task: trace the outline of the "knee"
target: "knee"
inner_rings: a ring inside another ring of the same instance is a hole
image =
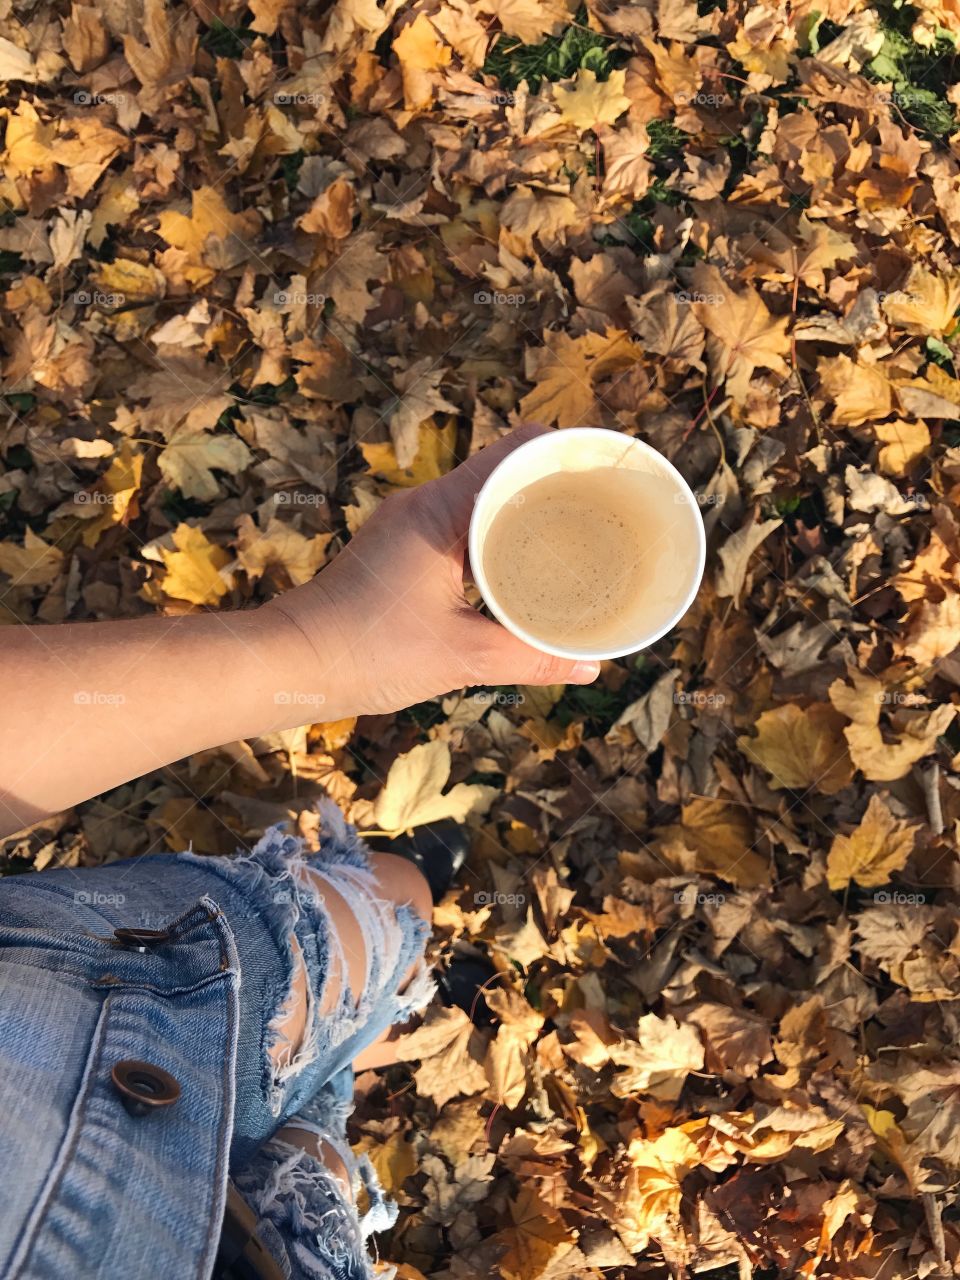
[[[429,924],[432,918],[433,904],[431,892],[426,879],[415,865],[403,857],[385,852],[375,852],[370,854],[370,864],[383,898],[399,905],[409,904]]]

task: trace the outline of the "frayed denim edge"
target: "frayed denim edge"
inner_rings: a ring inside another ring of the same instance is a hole
[[[318,805],[322,820],[319,852],[313,853],[302,838],[284,832],[282,823],[269,828],[248,855],[208,856],[185,852],[178,856],[220,874],[254,904],[283,960],[287,978],[266,1012],[262,1057],[262,1089],[272,1115],[281,1116],[288,1085],[318,1058],[322,1051],[341,1044],[370,1017],[376,1003],[388,994],[394,1003],[391,1023],[402,1023],[428,1003],[437,989],[421,953],[431,926],[410,906],[388,904],[379,899],[366,845],[332,800]],[[356,1004],[344,975],[337,1006],[327,1014],[320,1015],[335,956],[345,976],[346,968],[339,935],[310,876],[326,879],[352,905],[364,936],[369,971],[360,1000]],[[301,956],[307,972],[308,1005],[304,1037],[290,1061],[277,1066],[271,1053],[289,1043],[278,1023],[291,986],[292,976]],[[383,931],[372,927],[375,913],[395,919],[395,956],[385,954]],[[419,955],[420,961],[404,993],[396,992],[400,981]],[[298,939],[299,956],[291,941],[291,934]]]
[[[337,1179],[317,1158],[283,1138],[275,1138],[266,1143],[248,1169],[236,1177],[236,1185],[258,1216],[260,1238],[287,1274],[312,1280],[370,1280],[375,1273],[365,1245],[371,1233],[391,1227],[398,1218],[397,1204],[387,1200],[368,1157],[358,1159],[346,1147],[346,1166],[355,1195],[361,1184],[366,1190],[370,1206],[362,1218]],[[340,1153],[344,1145],[325,1128],[296,1117],[295,1126],[313,1132]],[[394,1270],[377,1271],[377,1280],[385,1280]]]

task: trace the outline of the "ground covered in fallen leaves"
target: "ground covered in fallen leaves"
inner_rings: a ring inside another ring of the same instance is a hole
[[[382,1250],[406,1280],[560,1280],[565,1276],[918,1277],[955,1275],[960,1135],[958,788],[960,397],[960,151],[956,0],[868,6],[856,0],[788,4],[673,0],[413,0],[11,3],[0,17],[2,353],[0,621],[96,619],[241,606],[310,578],[392,490],[437,475],[520,420],[605,425],[652,442],[700,493],[711,549],[701,596],[677,630],[639,658],[606,664],[596,687],[460,692],[394,716],[322,725],[210,752],[121,788],[3,844],[5,871],[170,849],[230,852],[288,814],[309,835],[315,798],[329,792],[363,828],[417,824],[426,814],[470,806],[476,837],[463,889],[436,912],[441,948],[490,957],[499,973],[486,1029],[438,1007],[405,1044],[403,1065],[361,1078],[356,1133],[403,1209]]]

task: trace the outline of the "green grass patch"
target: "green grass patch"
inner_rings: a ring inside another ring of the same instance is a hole
[[[872,80],[893,84],[892,112],[896,118],[898,112],[917,130],[935,139],[943,139],[958,128],[956,112],[946,98],[947,89],[958,79],[957,41],[946,34],[939,35],[931,48],[922,48],[910,37],[910,27],[916,15],[910,6],[892,8],[885,14],[882,29],[884,38],[883,45],[864,70]]]
[[[670,121],[655,118],[645,126],[650,142],[646,150],[647,157],[655,163],[662,160],[678,158],[684,148],[691,140],[691,136]]]
[[[612,38],[588,29],[586,8],[581,6],[575,17],[575,23],[558,36],[549,37],[537,45],[525,45],[515,37],[501,34],[494,43],[481,70],[482,74],[492,76],[504,90],[512,91],[525,79],[533,93],[538,93],[542,82],[571,78],[581,69],[592,71],[599,80],[605,80],[613,70],[623,65],[629,59],[629,51],[623,48]]]
[[[250,390],[244,389],[240,383],[233,383],[227,392],[239,402],[257,406],[276,406],[285,397],[293,394],[297,389],[296,378],[292,375],[280,384],[260,384]],[[227,427],[240,415],[237,406],[231,406],[219,418],[216,426]]]
[[[294,153],[286,155],[281,158],[280,167],[281,174],[288,191],[294,191],[297,185],[301,168],[307,153],[302,149]]]
[[[208,514],[210,510],[210,505],[191,498],[185,497],[179,489],[164,490],[160,502],[160,507],[169,522],[175,525],[190,519],[198,519]]]
[[[5,396],[4,398],[14,411],[19,415],[27,414],[36,406],[36,397],[31,393],[12,393]],[[12,458],[15,451],[22,450],[26,461],[13,462],[12,465],[23,467],[33,466],[33,460],[29,450],[24,445],[17,445],[7,452],[8,460]]]
[[[594,732],[604,731],[615,722],[624,709],[650,689],[658,677],[643,655],[638,655],[638,659],[631,664],[629,659],[623,660],[631,665],[629,676],[618,690],[609,690],[600,681],[590,685],[567,685],[551,716],[564,728],[574,721],[584,721]]]
[[[201,38],[201,47],[214,56],[236,59],[240,59],[257,38],[257,34],[248,26],[230,27],[216,18]]]

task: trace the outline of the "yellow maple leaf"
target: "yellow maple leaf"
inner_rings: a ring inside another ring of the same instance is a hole
[[[311,537],[305,536],[290,524],[271,515],[266,529],[259,529],[249,515],[243,515],[238,523],[238,562],[252,580],[259,578],[269,569],[281,569],[293,586],[301,585],[313,578],[325,561],[327,547],[333,537],[332,533],[321,533]]]
[[[701,1163],[701,1156],[697,1146],[681,1127],[665,1129],[656,1139],[635,1138],[629,1143],[628,1154],[631,1166],[615,1197],[600,1196],[607,1216],[630,1251],[638,1254],[647,1247],[651,1238],[674,1222],[680,1214],[683,1178]]]
[[[404,1184],[418,1169],[418,1161],[414,1143],[408,1140],[408,1135],[400,1129],[386,1138],[364,1135],[361,1140],[354,1148],[355,1154],[368,1156],[386,1193],[393,1196],[401,1190]]]
[[[141,481],[144,457],[133,449],[129,441],[124,440],[120,450],[100,479],[92,493],[85,496],[90,500],[82,505],[84,516],[89,512],[92,518],[84,521],[82,539],[85,545],[91,547],[95,546],[103,532],[115,524],[125,522],[128,516],[133,517],[138,514],[137,497]]]
[[[414,21],[408,24],[393,41],[393,50],[400,62],[404,93],[405,105],[410,111],[425,107],[431,103],[437,78],[435,74],[449,64],[453,50],[441,40],[426,14],[420,12]]]
[[[956,570],[953,557],[949,549],[934,530],[927,545],[905,568],[889,580],[907,603],[923,599],[929,595],[931,587],[950,593],[956,589]]]
[[[923,458],[931,442],[930,431],[923,421],[913,422],[898,420],[892,423],[874,425],[875,438],[884,446],[879,450],[879,467],[886,475],[903,476],[914,463]]]
[[[497,792],[495,788],[478,784],[459,783],[443,795],[442,790],[448,780],[451,768],[451,757],[449,745],[439,739],[417,745],[395,759],[373,807],[373,818],[386,831],[397,832],[445,818],[454,818],[462,823],[470,812],[485,812]]]
[[[609,1059],[622,1069],[611,1084],[611,1092],[618,1097],[629,1097],[637,1093],[648,1094],[661,1100],[675,1101],[680,1097],[688,1072],[702,1070],[704,1063],[704,1050],[698,1029],[690,1024],[681,1024],[672,1016],[661,1018],[651,1013],[638,1019],[636,1040],[625,1040],[609,1048]]]
[[[728,803],[718,798],[696,797],[682,807],[680,823],[659,829],[658,833],[663,839],[663,855],[681,870],[718,876],[740,887],[753,888],[770,882],[769,861],[752,849],[755,839],[754,825],[749,811],[742,806]]]
[[[515,1201],[510,1201],[509,1208],[513,1225],[499,1233],[497,1239],[507,1245],[507,1251],[496,1264],[504,1280],[534,1280],[556,1264],[573,1249],[576,1237],[566,1226],[557,1211],[531,1185],[523,1185]]]
[[[756,724],[757,736],[741,736],[737,744],[747,757],[766,771],[773,789],[805,790],[813,786],[823,795],[833,795],[852,780],[852,766],[842,734],[843,721],[828,704],[816,703],[804,709],[791,703],[762,712]]]
[[[549,425],[568,427],[586,424],[595,406],[589,359],[579,342],[562,331],[548,337],[548,345],[539,359],[534,388],[523,397],[520,408],[523,419]]]
[[[596,405],[594,383],[630,366],[642,358],[642,351],[623,330],[610,329],[604,334],[588,333],[574,339],[563,331],[547,334],[545,347],[528,353],[528,374],[537,384],[521,401],[521,414],[525,420],[563,427],[588,425]]]
[[[913,266],[902,289],[889,293],[884,297],[882,306],[887,319],[900,328],[912,333],[941,337],[955,326],[955,312],[960,308],[960,275],[937,275],[918,264]]]
[[[260,224],[259,214],[252,210],[236,214],[230,211],[217,187],[205,186],[192,191],[192,207],[190,217],[175,210],[165,210],[159,214],[159,233],[166,242],[185,256],[185,264],[178,267],[185,280],[200,287],[210,283],[221,266],[241,260],[246,254],[246,244],[254,235]]]
[[[827,881],[831,890],[844,889],[852,880],[863,887],[874,887],[888,882],[892,872],[901,870],[912,850],[918,825],[896,819],[879,795],[873,793],[863,819],[852,835],[835,835],[826,863]]]
[[[928,1176],[929,1164],[929,1153],[924,1151],[922,1143],[918,1146],[909,1141],[906,1133],[892,1111],[875,1108],[867,1104],[861,1104],[861,1109],[871,1130],[876,1137],[878,1146],[887,1157],[902,1169],[914,1194],[919,1194]]]
[[[563,726],[556,720],[549,720],[539,717],[532,717],[525,720],[518,731],[519,735],[530,741],[537,749],[539,758],[546,761],[555,759],[558,752],[574,750],[581,744],[583,736],[583,724],[575,721]]]
[[[156,300],[163,298],[166,290],[166,279],[156,267],[129,259],[120,258],[111,263],[97,263],[92,279],[98,289],[118,299],[113,305],[122,306],[126,303]]]
[[[955,578],[947,586],[947,593],[942,600],[923,599],[911,609],[904,638],[895,644],[895,651],[905,656],[921,667],[928,667],[952,653],[960,644],[960,596]]]
[[[820,382],[820,393],[834,404],[831,421],[839,425],[857,425],[888,416],[893,408],[893,387],[884,370],[879,366],[856,363],[845,355],[820,359],[817,370]]]
[[[430,418],[419,425],[419,444],[412,462],[408,467],[399,467],[393,443],[360,443],[359,447],[370,470],[381,477],[393,488],[413,487],[445,474],[453,467],[455,459],[456,423],[451,417],[445,426],[439,428]]]
[[[7,119],[3,150],[0,159],[4,173],[12,179],[28,175],[36,170],[50,167],[55,163],[54,150],[56,139],[55,125],[42,123],[36,110],[25,98],[21,98],[14,113],[6,112]]]
[[[782,40],[766,41],[762,44],[752,43],[745,31],[740,31],[735,41],[728,42],[726,46],[728,53],[739,62],[748,72],[760,77],[763,88],[773,84],[782,84],[788,79],[790,72],[790,61],[795,52]]]
[[[351,737],[356,726],[357,716],[351,716],[334,721],[314,723],[307,732],[310,744],[319,743],[325,752],[334,752],[344,747]]]
[[[771,315],[760,294],[749,286],[735,293],[716,266],[700,263],[692,273],[692,305],[697,319],[709,333],[708,353],[715,377],[726,379],[727,390],[738,404],[745,400],[749,381],[755,369],[760,366],[782,374],[789,372],[784,356],[790,346],[787,335],[788,319]]]
[[[64,554],[60,548],[46,542],[28,527],[25,532],[23,545],[10,541],[0,542],[0,572],[8,575],[13,586],[27,587],[34,586],[49,586],[59,574],[63,564]]]
[[[233,585],[220,572],[231,560],[230,553],[209,541],[201,529],[182,523],[173,532],[174,551],[162,547],[160,554],[166,569],[162,585],[166,596],[199,605],[215,606]]]
[[[600,82],[593,71],[581,67],[569,88],[557,83],[554,90],[554,96],[564,121],[575,126],[579,131],[596,130],[604,125],[613,124],[618,117],[630,107],[631,99],[624,94],[625,70],[613,70],[606,81]]]

